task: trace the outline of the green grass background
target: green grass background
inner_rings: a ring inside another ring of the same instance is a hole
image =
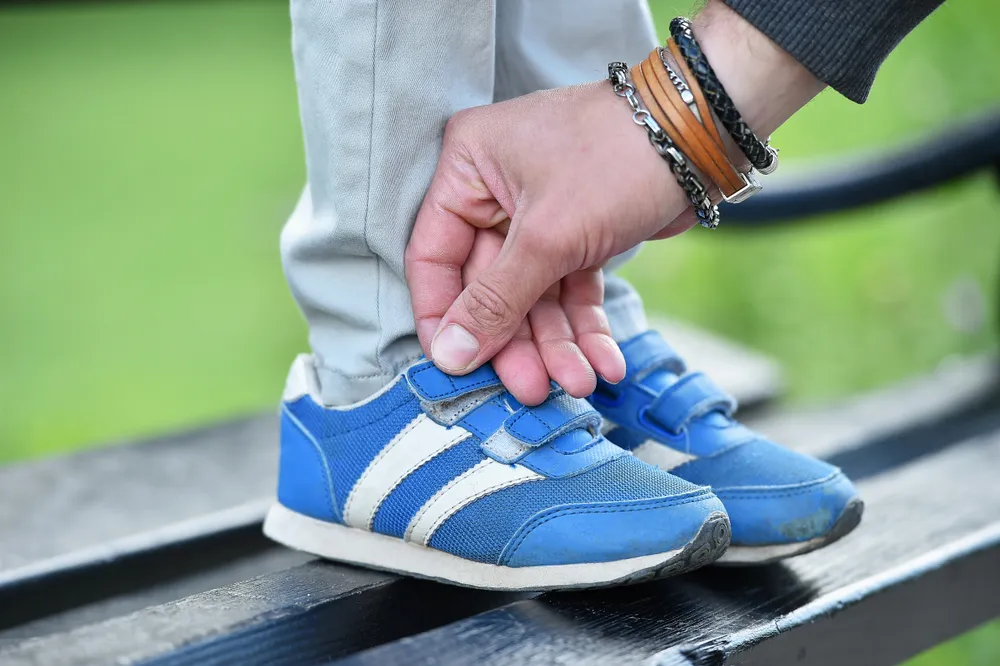
[[[50,5],[0,9],[0,462],[167,431],[272,406],[291,357],[306,346],[305,328],[283,284],[276,238],[304,180],[286,5],[274,0]],[[769,352],[784,362],[790,381],[790,400],[816,401],[867,389],[929,370],[949,356],[993,348],[1000,248],[1000,200],[995,179],[986,176],[860,213],[816,219],[794,229],[752,233],[723,228],[711,235],[699,229],[671,242],[652,244],[627,269],[652,309],[698,323]],[[1000,42],[996,38],[1000,7],[994,0],[951,0],[899,47],[884,67],[868,104],[859,107],[828,91],[775,134],[785,163],[898,145],[1000,104]],[[913,666],[992,666],[1000,661],[1000,624],[994,623],[914,659]],[[653,9],[661,30],[682,3],[654,0]]]

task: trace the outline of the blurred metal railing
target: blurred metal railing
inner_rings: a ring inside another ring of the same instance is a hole
[[[880,203],[956,180],[987,169],[997,169],[1000,176],[1000,108],[914,145],[885,154],[876,154],[863,158],[850,158],[838,163],[825,162],[815,169],[807,169],[788,178],[765,182],[765,188],[756,196],[738,205],[724,205],[724,221],[743,227],[761,227],[800,221],[811,216],[849,210]]]

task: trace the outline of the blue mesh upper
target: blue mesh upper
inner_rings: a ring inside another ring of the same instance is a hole
[[[728,450],[718,455],[696,459],[674,469],[670,472],[699,485],[711,485],[715,490],[745,486],[792,485],[811,481],[826,477],[837,471],[834,467],[824,462],[784,448],[765,439],[756,439]]]
[[[492,493],[459,510],[434,533],[429,543],[431,547],[450,552],[464,558],[496,564],[505,545],[521,525],[538,512],[557,505],[649,499],[673,496],[695,490],[696,486],[671,475],[664,474],[631,456],[622,456],[584,473],[565,478],[531,481]]]
[[[335,499],[341,511],[351,489],[364,470],[379,451],[411,421],[422,412],[419,402],[404,382],[399,382],[376,400],[349,410],[328,410],[318,405],[308,396],[287,404],[288,409],[316,439],[324,451],[330,463]]]
[[[373,531],[399,537],[402,537],[410,520],[425,503],[449,481],[482,461],[485,457],[480,446],[480,441],[475,437],[470,437],[461,443],[438,455],[407,476],[380,506],[373,522]]]

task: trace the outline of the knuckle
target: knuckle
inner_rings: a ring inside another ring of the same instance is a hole
[[[462,297],[463,305],[473,320],[485,334],[494,334],[504,331],[511,322],[514,315],[506,299],[502,296],[501,291],[492,285],[477,281],[469,285],[463,292]]]

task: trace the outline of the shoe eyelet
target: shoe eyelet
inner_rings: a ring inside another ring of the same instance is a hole
[[[639,409],[637,416],[637,420],[640,425],[659,436],[671,441],[680,442],[685,442],[687,435],[683,429],[679,432],[675,433],[658,424],[655,420],[649,417],[648,412],[650,405],[645,405]]]

